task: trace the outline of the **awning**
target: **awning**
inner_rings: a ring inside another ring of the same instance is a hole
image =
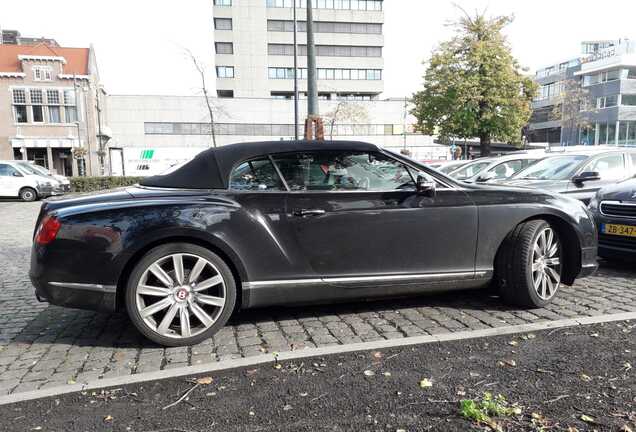
[[[54,138],[50,139],[46,138],[11,138],[11,143],[13,148],[19,148],[23,147],[30,148],[45,148],[49,147],[54,148],[69,148],[78,147],[82,144],[77,139],[71,138]]]

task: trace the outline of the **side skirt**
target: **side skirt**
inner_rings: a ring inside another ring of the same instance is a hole
[[[481,271],[476,273],[472,272],[432,274],[402,275],[324,278],[269,281],[256,281],[243,283],[244,297],[247,301],[243,305],[243,309],[275,305],[300,304],[315,304],[338,301],[419,294],[431,292],[458,290],[483,287],[492,279],[492,271]]]

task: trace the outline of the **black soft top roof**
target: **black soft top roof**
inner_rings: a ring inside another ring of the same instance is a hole
[[[140,182],[141,186],[195,189],[228,189],[228,180],[232,169],[241,162],[261,156],[280,153],[303,151],[328,150],[373,151],[377,151],[378,147],[372,144],[354,141],[300,141],[275,141],[242,143],[232,144],[206,150],[200,153],[193,159],[174,171],[164,175],[158,175],[145,178]]]

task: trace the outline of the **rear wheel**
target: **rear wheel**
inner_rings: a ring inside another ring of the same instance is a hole
[[[236,285],[231,271],[221,258],[205,248],[187,243],[173,243],[156,247],[148,252],[135,267],[128,281],[126,292],[126,308],[131,319],[139,331],[154,342],[167,346],[179,346],[195,344],[210,337],[225,325],[233,310],[236,300]]]
[[[547,222],[543,220],[534,220],[520,224],[508,235],[498,258],[497,271],[500,292],[504,300],[512,304],[524,307],[542,307],[548,304],[557,293],[561,283],[562,267],[562,247],[557,231]]]
[[[30,187],[25,187],[21,189],[19,193],[20,199],[26,202],[30,202],[35,201],[38,197],[36,190]]]

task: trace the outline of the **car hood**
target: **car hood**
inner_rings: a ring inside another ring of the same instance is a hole
[[[631,201],[636,202],[636,178],[632,178],[606,187],[599,191],[599,197],[604,200],[621,201]]]

